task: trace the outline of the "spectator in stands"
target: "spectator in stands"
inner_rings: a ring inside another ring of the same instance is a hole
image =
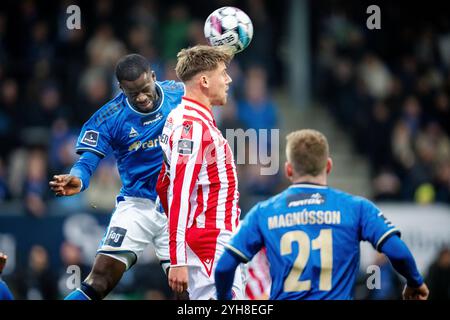
[[[110,83],[108,80],[108,76],[104,69],[96,67],[92,67],[85,70],[80,80],[80,95],[78,101],[78,106],[77,111],[74,115],[79,126],[88,119],[90,115],[94,113],[98,108],[100,106],[107,102],[110,96]]]
[[[17,285],[18,299],[37,300],[52,300],[57,299],[57,291],[55,275],[51,269],[47,250],[42,245],[35,245],[30,249],[27,269],[17,273],[15,284]]]
[[[429,299],[436,300],[450,300],[450,250],[448,247],[444,247],[438,254],[437,258],[430,267],[428,271],[428,275],[426,281],[429,286],[430,292]]]
[[[123,43],[115,37],[112,26],[108,24],[101,24],[96,30],[94,35],[88,42],[86,47],[89,60],[91,67],[101,67],[112,70],[116,63],[125,53],[125,47]]]
[[[101,212],[111,212],[115,206],[115,199],[121,187],[121,182],[118,173],[114,158],[111,156],[102,161],[98,167],[95,176],[91,180],[89,188],[86,192],[86,199],[90,205]]]
[[[32,26],[31,33],[31,40],[27,43],[27,47],[26,52],[28,56],[27,59],[27,64],[30,69],[37,61],[44,59],[51,61],[54,57],[54,45],[50,42],[49,35],[49,28],[47,22],[42,20],[37,22]]]
[[[266,72],[262,67],[254,66],[247,71],[245,79],[245,96],[242,100],[238,101],[238,117],[246,129],[251,128],[256,130],[263,129],[268,129],[266,130],[277,128],[278,124],[277,107],[270,94],[267,81],[267,76]]]
[[[435,169],[433,180],[434,182],[434,187],[436,191],[436,202],[446,203],[450,203],[450,161],[448,160],[438,164]]]
[[[434,118],[438,121],[441,126],[445,131],[448,137],[450,134],[450,103],[448,94],[442,91],[441,91],[436,95],[435,100],[433,105],[434,107],[432,113]]]
[[[186,6],[182,3],[178,3],[169,8],[168,15],[164,21],[165,21],[162,26],[159,42],[161,49],[161,55],[164,60],[174,59],[180,49],[187,46],[187,41],[188,31],[191,19],[190,15]]]
[[[27,166],[27,174],[25,178],[23,191],[26,209],[29,214],[35,217],[42,217],[46,215],[47,204],[46,203],[46,196],[48,192],[47,178],[47,161],[44,152],[38,149],[29,151]]]
[[[16,80],[9,78],[3,81],[0,85],[0,156],[5,156],[9,155],[11,151],[19,145],[20,139],[20,130],[22,129],[23,119],[23,112],[19,98],[19,88]]]
[[[26,127],[39,127],[44,129],[49,130],[56,119],[62,117],[64,114],[64,108],[61,103],[60,91],[57,86],[53,83],[47,83],[42,85],[39,94],[39,98],[38,103],[33,105],[27,112],[25,115],[21,115],[26,118]]]
[[[11,195],[10,194],[9,187],[8,187],[6,175],[4,162],[2,158],[0,156],[0,203],[4,202],[10,199]]]
[[[59,294],[59,298],[63,298],[74,289],[68,286],[68,281],[70,285],[76,285],[75,279],[72,281],[70,281],[69,277],[75,275],[74,271],[67,268],[71,267],[80,271],[79,276],[80,276],[79,281],[81,282],[88,274],[90,270],[90,266],[84,263],[82,257],[81,250],[78,246],[68,241],[62,243],[60,250],[60,255],[62,263],[62,267],[59,273],[58,288]]]
[[[64,172],[69,170],[78,157],[73,151],[77,139],[77,135],[74,131],[70,129],[67,119],[62,116],[54,121],[51,127],[51,136],[49,146],[49,162],[50,176],[59,172]]]

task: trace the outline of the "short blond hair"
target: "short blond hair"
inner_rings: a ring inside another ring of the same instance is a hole
[[[188,81],[200,72],[211,71],[217,68],[219,63],[223,62],[228,65],[233,57],[233,53],[231,48],[224,46],[218,46],[198,45],[187,49],[182,49],[177,55],[177,64],[175,69],[177,77],[184,82]]]
[[[286,155],[288,162],[292,164],[294,171],[300,176],[310,175],[311,176],[317,176],[322,173],[326,167],[329,154],[329,146],[326,137],[318,131],[310,129],[304,129],[302,130],[294,131],[287,135],[286,140],[287,140],[286,147]]]

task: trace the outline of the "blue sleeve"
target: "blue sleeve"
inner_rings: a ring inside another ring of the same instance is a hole
[[[243,262],[247,262],[251,260],[254,255],[263,247],[264,243],[263,237],[261,231],[258,220],[260,210],[259,205],[255,205],[249,212],[241,223],[237,232],[226,246],[230,250],[241,258]]]
[[[231,291],[234,279],[236,269],[241,262],[239,258],[230,251],[225,250],[218,262],[216,267],[215,274],[215,283],[217,294],[217,300],[232,300],[232,293]]]
[[[87,151],[93,152],[102,158],[106,156],[111,150],[111,145],[112,141],[111,134],[106,121],[101,121],[101,116],[95,114],[84,124],[81,131],[76,144],[76,151],[79,155]]]
[[[70,175],[78,177],[82,181],[82,185],[81,192],[88,188],[89,184],[90,178],[95,171],[98,165],[101,160],[101,157],[95,153],[91,152],[84,152],[77,161],[72,168],[70,172]]]
[[[0,278],[0,300],[12,300],[14,299],[12,294],[6,283],[2,280]]]
[[[380,248],[382,253],[384,253],[389,259],[395,270],[399,273],[406,278],[408,287],[419,288],[424,282],[423,278],[419,272],[416,265],[414,258],[412,254],[406,245],[398,236],[395,235],[390,237],[382,244]]]
[[[396,234],[400,235],[400,231],[388,220],[385,217],[379,208],[377,207],[371,202],[365,199],[361,202],[360,213],[360,240],[369,241],[374,247],[378,251],[383,242],[392,234]]]

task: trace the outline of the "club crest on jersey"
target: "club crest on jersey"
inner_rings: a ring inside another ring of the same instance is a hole
[[[81,143],[94,147],[96,147],[98,143],[99,133],[99,132],[93,130],[90,130],[86,131],[82,138]]]
[[[192,154],[193,148],[193,142],[192,140],[184,139],[180,139],[178,143],[178,147],[177,149],[178,153],[185,155]]]
[[[135,127],[131,127],[130,134],[129,132],[129,137],[132,138],[137,136],[140,134],[133,128]]]
[[[187,135],[191,129],[192,128],[192,124],[190,123],[185,123],[183,126],[183,130],[185,135]]]

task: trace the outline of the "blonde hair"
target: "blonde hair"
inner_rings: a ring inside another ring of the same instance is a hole
[[[233,57],[233,53],[231,48],[224,46],[216,46],[198,45],[187,49],[182,49],[177,55],[177,64],[175,69],[177,77],[182,81],[185,82],[191,79],[200,72],[211,71],[217,68],[219,63],[223,62],[228,65]]]
[[[321,174],[326,167],[329,154],[329,146],[326,137],[318,131],[310,129],[305,129],[301,130],[295,131],[287,135],[286,154],[288,162],[292,164],[294,170],[298,175],[303,176],[307,175],[314,176]]]

